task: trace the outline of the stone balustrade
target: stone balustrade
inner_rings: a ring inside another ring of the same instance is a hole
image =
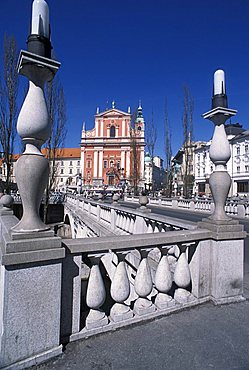
[[[66,250],[66,257],[63,263],[64,281],[62,288],[62,336],[65,341],[72,341],[139,322],[159,316],[166,315],[178,310],[211,301],[217,304],[243,300],[242,295],[243,265],[243,240],[235,240],[239,234],[233,236],[233,242],[217,240],[217,233],[206,229],[198,228],[194,230],[181,230],[164,233],[116,236],[87,239],[69,239],[62,242]],[[231,284],[235,280],[241,284]],[[220,240],[225,236],[220,234]]]
[[[123,235],[128,235],[146,233],[150,233],[163,232],[184,229],[192,229],[196,227],[192,222],[185,221],[158,215],[141,211],[140,206],[136,209],[126,208],[119,205],[103,203],[102,201],[96,201],[70,194],[68,194],[65,204],[65,213],[73,214],[74,229],[76,230],[87,224],[92,225],[92,221],[107,231],[101,233],[102,236],[110,234]],[[74,237],[83,237],[80,233],[76,231]],[[95,233],[95,237],[101,234]],[[83,221],[84,225],[83,224],[78,221]],[[87,236],[94,236],[92,234]]]
[[[88,227],[94,230],[98,217],[104,219],[110,229],[110,221],[113,228],[122,230],[121,235],[99,233],[95,238],[62,239],[53,236],[53,232],[49,231],[38,236],[31,234],[17,235],[10,230],[18,221],[9,208],[0,211],[1,278],[0,283],[2,305],[5,314],[0,321],[0,328],[2,332],[1,345],[4,350],[1,366],[13,364],[18,369],[36,364],[62,352],[61,344],[153,318],[169,314],[178,310],[211,301],[216,304],[243,301],[243,261],[245,233],[242,226],[233,220],[228,224],[214,225],[207,220],[196,225],[189,224],[189,229],[180,225],[178,220],[171,219],[168,223],[153,218],[153,214],[135,211],[131,213],[119,206],[106,205],[100,202],[87,201],[72,196],[71,206],[76,216],[81,217],[80,213],[90,214]],[[135,234],[136,223],[140,218],[146,226],[146,233]],[[15,351],[17,335],[19,352]],[[2,294],[7,288],[8,294]],[[26,343],[32,346],[27,349]],[[26,322],[34,324],[27,326]]]
[[[169,198],[165,198],[162,197],[158,198],[149,198],[149,204],[155,206],[162,206],[169,207],[177,209],[182,209],[194,211],[198,211],[203,212],[212,213],[214,209],[214,202],[210,199],[191,199]],[[226,201],[225,211],[228,215],[237,216],[241,218],[249,218],[249,204],[248,200],[231,199]],[[138,201],[138,197],[134,197],[125,195],[125,201],[137,203]]]

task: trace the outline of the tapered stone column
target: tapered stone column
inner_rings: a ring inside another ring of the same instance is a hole
[[[46,185],[48,181],[49,171],[49,165],[48,161],[42,154],[40,150],[42,145],[49,137],[51,129],[43,88],[45,83],[53,78],[59,67],[60,63],[50,59],[42,57],[26,51],[21,51],[18,64],[18,72],[29,79],[29,90],[19,115],[17,125],[17,131],[21,138],[25,146],[25,150],[22,156],[18,160],[16,166],[16,179],[19,191],[21,196],[23,208],[23,215],[21,221],[12,229],[15,233],[44,231],[50,229],[41,220],[39,216],[39,208]]]
[[[203,275],[207,274],[212,277],[211,282],[209,286],[202,287],[202,291],[208,291],[215,303],[228,303],[243,300],[243,269],[244,239],[246,236],[243,226],[238,221],[227,216],[225,212],[225,205],[231,184],[231,178],[227,171],[226,167],[227,163],[231,156],[230,147],[225,130],[225,122],[231,117],[235,115],[238,111],[228,108],[227,97],[225,87],[225,75],[223,70],[217,70],[214,75],[214,91],[212,99],[212,109],[203,115],[203,119],[208,119],[214,123],[215,127],[212,143],[210,147],[210,157],[215,166],[214,172],[211,174],[209,182],[214,201],[214,211],[208,218],[204,219],[199,223],[199,227],[212,230],[212,239],[206,249],[204,257],[198,245],[194,258],[199,258],[200,264],[199,277],[199,281],[204,281]],[[209,261],[209,270],[205,272],[205,266],[202,267],[202,260]],[[196,286],[192,287],[199,297],[200,292],[196,292]],[[192,271],[195,275],[197,271]]]
[[[212,110],[204,114],[202,118],[211,120],[215,124],[215,128],[210,150],[210,158],[215,166],[214,172],[211,175],[209,181],[210,186],[214,200],[214,212],[209,218],[216,221],[226,221],[231,219],[225,214],[225,204],[231,184],[231,178],[227,171],[226,166],[229,159],[230,159],[231,153],[230,147],[225,130],[225,122],[237,113],[237,110],[227,109],[227,96],[225,92],[225,79],[224,71],[219,70],[214,73],[214,94],[212,100]]]

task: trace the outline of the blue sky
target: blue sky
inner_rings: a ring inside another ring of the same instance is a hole
[[[212,123],[201,118],[201,114],[210,109],[211,105],[212,84],[214,70],[221,68],[225,70],[229,107],[239,110],[232,122],[239,122],[249,129],[249,0],[243,0],[187,0],[66,0],[48,0],[52,33],[52,42],[57,58],[62,64],[59,74],[64,87],[67,102],[68,132],[66,147],[75,147],[79,145],[82,124],[85,120],[87,129],[93,128],[95,110],[98,105],[101,111],[106,108],[106,101],[116,100],[116,107],[126,111],[129,104],[133,110],[141,98],[144,111],[145,120],[151,120],[152,110],[158,130],[157,154],[164,156],[163,132],[164,110],[164,103],[167,98],[168,113],[172,131],[172,146],[174,154],[182,143],[183,85],[188,85],[194,99],[194,139],[199,140],[209,140],[213,131]],[[15,35],[20,49],[26,48],[26,40],[29,30],[32,0],[2,0],[0,29],[1,39],[5,33]]]

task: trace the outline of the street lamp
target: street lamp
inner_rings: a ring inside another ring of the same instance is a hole
[[[214,93],[212,99],[212,109],[206,113],[203,114],[203,118],[211,120],[215,124],[215,129],[209,153],[211,159],[215,166],[214,172],[210,175],[209,183],[213,196],[215,207],[213,214],[209,218],[214,221],[228,221],[232,219],[225,214],[225,203],[231,184],[231,178],[226,169],[226,165],[231,155],[230,147],[225,130],[225,122],[231,117],[235,115],[238,111],[227,108],[228,104],[227,101],[227,97],[225,89],[225,75],[223,70],[217,70],[214,75]]]
[[[51,126],[45,98],[43,89],[45,83],[53,79],[60,66],[60,63],[51,59],[51,49],[49,19],[49,11],[48,6],[45,0],[34,0],[32,8],[32,19],[31,32],[27,41],[28,51],[21,50],[18,62],[18,73],[29,79],[29,90],[20,112],[17,124],[17,131],[25,146],[25,151],[18,160],[16,164],[16,178],[23,205],[23,214],[22,218],[18,224],[12,228],[12,231],[19,233],[36,232],[46,231],[50,228],[42,222],[39,216],[39,208],[46,185],[48,181],[49,171],[49,165],[48,160],[41,154],[41,145],[49,138],[51,131]]]

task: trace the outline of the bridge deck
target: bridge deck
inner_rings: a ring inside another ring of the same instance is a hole
[[[65,353],[60,357],[48,363],[38,366],[37,369],[56,370],[68,369],[73,370],[83,369],[88,370],[92,369],[115,370],[123,369],[172,370],[198,370],[215,369],[219,370],[240,369],[249,369],[248,347],[249,335],[249,301],[241,303],[222,306],[215,306],[207,304],[184,311],[133,327],[123,329],[110,333],[69,344]]]

